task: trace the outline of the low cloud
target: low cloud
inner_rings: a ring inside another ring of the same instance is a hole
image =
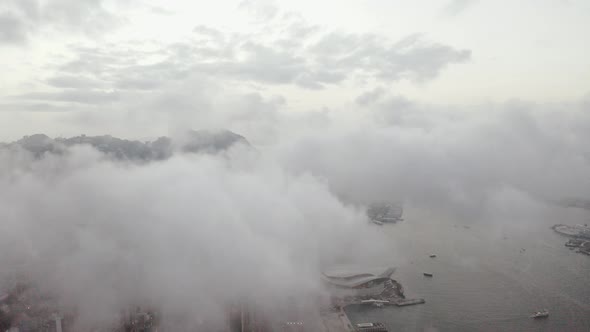
[[[65,153],[32,155],[14,148],[0,149],[0,219],[0,262],[4,273],[19,271],[60,295],[64,306],[78,309],[81,327],[108,324],[119,310],[138,303],[153,303],[164,313],[178,316],[186,326],[197,326],[204,316],[217,323],[223,321],[227,303],[245,297],[263,306],[289,298],[305,302],[308,294],[322,292],[317,276],[324,267],[344,263],[392,265],[401,257],[378,258],[377,251],[393,252],[380,234],[366,223],[362,207],[376,200],[403,201],[410,219],[414,210],[456,222],[493,222],[501,218],[517,223],[524,219],[532,223],[549,206],[568,198],[590,198],[588,175],[590,167],[588,102],[542,105],[518,101],[462,109],[425,105],[382,91],[361,109],[288,114],[276,110],[272,103],[281,104],[281,100],[265,100],[254,94],[234,101],[241,104],[249,101],[251,113],[242,114],[249,119],[264,119],[272,110],[274,143],[259,150],[239,147],[215,155],[178,153],[158,162],[136,163],[117,161],[87,146],[70,147]],[[257,113],[266,102],[271,108],[262,114]],[[212,108],[222,110],[231,106],[219,103]]]
[[[113,324],[119,311],[134,305],[154,305],[167,317],[181,317],[181,330],[200,326],[204,320],[222,326],[227,321],[227,305],[244,298],[265,307],[265,303],[281,303],[286,297],[302,302],[309,293],[321,293],[320,270],[330,264],[349,262],[366,254],[372,255],[379,245],[363,246],[358,237],[378,239],[380,235],[367,225],[361,211],[342,204],[321,181],[308,175],[294,176],[285,172],[280,166],[257,153],[239,148],[222,155],[177,155],[163,162],[135,165],[111,161],[95,150],[83,146],[71,148],[68,153],[60,155],[45,154],[40,160],[21,151],[0,150],[2,170],[0,197],[0,260],[3,277],[15,273],[23,273],[41,288],[58,295],[63,308],[78,311],[77,327],[82,329]]]
[[[435,210],[453,217],[480,220],[490,217],[487,209],[493,201],[505,193],[512,191],[543,204],[569,197],[590,197],[590,184],[584,175],[590,171],[590,151],[584,141],[590,138],[585,130],[590,121],[587,115],[588,105],[582,102],[566,104],[541,105],[516,101],[499,104],[474,106],[469,108],[445,107],[416,103],[401,97],[385,96],[370,104],[368,111],[334,115],[320,130],[303,131],[299,138],[293,138],[281,150],[283,165],[296,172],[310,172],[316,176],[324,178],[338,196],[346,201],[366,203],[385,197],[403,200],[412,205]]]

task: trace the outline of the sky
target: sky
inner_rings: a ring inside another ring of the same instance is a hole
[[[3,125],[0,140],[13,140],[28,134],[42,132],[52,136],[67,136],[81,133],[100,134],[108,133],[131,138],[145,138],[168,134],[181,128],[226,127],[242,130],[246,134],[260,131],[259,125],[244,123],[256,113],[300,114],[328,110],[345,114],[345,110],[364,108],[356,101],[371,96],[389,95],[428,105],[476,109],[483,105],[520,101],[543,104],[576,102],[587,98],[590,91],[590,46],[585,40],[586,31],[590,31],[590,4],[584,0],[500,1],[467,0],[415,1],[358,1],[336,2],[260,0],[201,2],[190,1],[28,0],[1,0],[0,5],[0,70],[0,121]],[[272,121],[272,116],[266,115],[257,122]]]

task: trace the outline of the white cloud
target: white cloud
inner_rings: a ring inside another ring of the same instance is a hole
[[[120,311],[134,304],[154,304],[164,315],[164,322],[171,317],[184,328],[197,326],[202,319],[222,326],[227,320],[227,306],[240,298],[246,298],[268,310],[277,309],[271,304],[281,302],[287,297],[297,301],[305,300],[306,294],[320,292],[319,272],[325,265],[373,252],[377,245],[368,248],[356,239],[360,236],[377,240],[380,233],[367,226],[359,211],[342,205],[321,182],[309,176],[294,176],[284,172],[277,164],[252,152],[237,150],[225,157],[179,156],[164,162],[138,166],[118,164],[102,160],[99,154],[86,148],[77,148],[67,155],[34,160],[25,156],[0,150],[2,169],[0,197],[0,248],[1,276],[23,271],[42,288],[58,294],[64,308],[75,308],[78,314],[76,325],[79,329],[112,324]]]

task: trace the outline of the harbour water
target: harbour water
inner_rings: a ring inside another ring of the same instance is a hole
[[[352,323],[367,322],[382,322],[392,331],[590,331],[590,257],[569,250],[564,245],[568,238],[551,231],[550,226],[561,221],[550,218],[541,218],[534,222],[507,221],[503,222],[455,223],[422,216],[413,218],[410,214],[403,223],[382,226],[383,231],[392,242],[394,249],[387,263],[398,267],[393,277],[401,282],[409,298],[426,298],[426,304],[406,307],[393,307],[375,308],[371,306],[354,306],[346,309]],[[550,315],[547,319],[530,319],[531,312],[548,308]],[[587,212],[578,211],[568,216],[571,223],[586,217]],[[424,272],[433,273],[433,278],[423,277]],[[432,259],[429,254],[437,254]]]

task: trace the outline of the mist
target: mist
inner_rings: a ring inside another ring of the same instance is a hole
[[[560,104],[537,104],[520,101],[513,101],[500,104],[481,104],[464,107],[427,105],[396,97],[387,97],[370,106],[369,110],[353,108],[347,112],[334,112],[329,114],[322,130],[303,130],[301,135],[294,134],[277,154],[283,165],[296,173],[311,173],[324,179],[339,198],[345,201],[364,204],[385,198],[403,201],[418,208],[436,211],[452,217],[477,222],[496,212],[497,202],[504,200],[503,196],[517,195],[540,206],[551,206],[565,199],[574,198],[586,200],[590,197],[590,184],[587,176],[590,172],[588,140],[590,119],[587,100]]]
[[[195,324],[204,319],[224,325],[227,318],[227,306],[243,298],[263,306],[312,293],[321,293],[319,278],[321,269],[331,264],[353,262],[380,249],[379,244],[366,248],[358,239],[364,237],[379,242],[379,234],[367,227],[362,211],[339,201],[322,181],[307,175],[296,176],[286,172],[275,163],[243,145],[220,155],[180,154],[167,160],[140,165],[112,160],[89,146],[72,147],[66,155],[47,155],[37,160],[23,151],[2,154],[2,163],[0,255],[3,277],[18,274],[56,295],[63,306],[77,310],[79,327],[108,326],[121,310],[134,305],[154,305],[166,315],[193,317],[186,323]]]
[[[188,317],[187,327],[205,320],[224,324],[228,305],[244,298],[269,310],[288,298],[309,301],[309,294],[323,294],[318,277],[323,269],[339,264],[382,265],[401,260],[383,234],[366,223],[365,206],[377,200],[400,201],[420,214],[438,215],[441,222],[494,222],[500,219],[532,222],[563,198],[588,198],[588,147],[584,144],[588,122],[583,105],[564,113],[550,109],[519,108],[507,103],[505,112],[444,112],[426,107],[411,113],[378,104],[371,113],[327,114],[323,125],[302,127],[299,131],[291,121],[275,144],[256,149],[246,144],[236,144],[225,150],[193,153],[177,149],[169,158],[141,162],[118,158],[85,144],[74,144],[59,153],[48,151],[38,156],[19,146],[1,150],[0,262],[4,279],[16,274],[55,294],[63,307],[76,309],[79,327],[108,326],[119,311],[139,303],[154,305],[166,315]],[[383,114],[399,116],[392,122],[383,122]],[[385,259],[376,258],[382,251],[391,252]]]
[[[164,331],[225,331],[232,310],[245,303],[251,312],[283,320],[292,307],[302,308],[308,318],[334,303],[321,278],[322,271],[343,265],[356,268],[405,267],[420,259],[438,263],[426,247],[434,242],[447,250],[448,256],[470,267],[481,265],[486,249],[465,256],[466,250],[494,248],[499,239],[518,247],[516,253],[497,251],[508,260],[503,275],[519,272],[510,282],[524,276],[520,242],[534,229],[541,240],[550,224],[587,222],[590,209],[590,109],[587,48],[588,10],[582,1],[526,2],[509,10],[497,2],[446,0],[426,6],[412,1],[329,3],[274,1],[144,1],[0,0],[0,49],[5,78],[0,89],[0,245],[0,299],[24,283],[56,302],[50,309],[73,314],[73,331],[113,330],[123,312],[140,306],[160,314]],[[404,222],[395,226],[370,222],[365,210],[376,201],[403,205]],[[562,283],[559,275],[551,285],[557,294]],[[546,295],[550,287],[539,287],[538,293]],[[463,238],[470,246],[454,247]],[[441,322],[451,317],[445,312],[438,318]],[[456,273],[471,282],[473,275]],[[510,239],[507,229],[520,233]],[[489,317],[483,308],[478,317]]]

